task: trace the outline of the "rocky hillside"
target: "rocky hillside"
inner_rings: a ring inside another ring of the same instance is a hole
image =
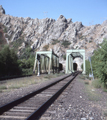
[[[6,29],[5,30],[5,26],[0,23],[0,50],[4,44],[7,44],[7,42],[5,38],[5,34],[4,33]]]
[[[93,52],[103,40],[105,38],[107,38],[107,20],[102,23],[104,24],[100,24],[89,26],[84,26],[83,27],[82,22],[77,22],[73,23],[72,20],[73,19],[67,19],[62,15],[56,20],[55,20],[51,18],[41,19],[35,18],[37,19],[32,19],[29,17],[25,18],[19,17],[15,17],[8,15],[5,14],[5,11],[1,5],[0,7],[0,25],[1,23],[4,27],[4,36],[8,44],[12,46],[15,42],[17,44],[18,54],[19,55],[21,54],[21,50],[22,52],[25,48],[27,44],[28,45],[33,49],[36,51],[39,50],[48,50],[53,49],[56,54],[60,57],[60,62],[63,62],[65,57],[66,51],[68,49],[85,49],[86,51],[86,59],[93,54]]]

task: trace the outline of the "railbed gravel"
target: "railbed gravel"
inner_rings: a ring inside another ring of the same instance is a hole
[[[83,81],[77,75],[77,77],[69,86],[68,90],[64,90],[68,92],[67,94],[63,94],[59,96],[59,98],[48,108],[50,109],[46,111],[48,114],[48,111],[55,111],[55,114],[49,114],[49,116],[47,116],[51,119],[45,119],[48,120],[107,120],[107,116],[104,115],[103,109],[106,109],[107,111],[107,93],[104,92],[100,89],[99,88],[97,92],[102,95],[102,99],[101,97],[98,101],[91,100],[89,99],[86,92],[85,91],[85,85]],[[42,116],[41,119],[39,120],[42,120]]]
[[[57,100],[48,108],[50,109],[45,112],[47,112],[48,116],[45,117],[48,118],[43,120],[107,120],[107,116],[105,115],[104,114],[103,109],[107,110],[107,93],[103,92],[101,89],[97,89],[97,92],[103,96],[97,101],[95,101],[89,100],[89,99],[86,92],[85,91],[85,86],[83,80],[78,77],[80,76],[77,76],[75,80],[70,84],[68,90],[66,91],[65,89],[65,92],[66,94],[59,96]],[[0,97],[0,106],[1,106],[6,103],[7,103],[12,100],[20,97],[43,86],[44,86],[49,83],[54,81],[58,79],[52,79],[51,81],[47,81],[39,84],[33,85],[28,86],[30,87],[21,88],[17,90],[7,93],[1,94]],[[49,114],[47,111],[51,111]],[[60,76],[59,78],[61,78]],[[42,120],[42,118],[40,119]]]

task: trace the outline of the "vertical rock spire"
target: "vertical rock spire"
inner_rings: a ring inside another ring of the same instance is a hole
[[[5,14],[5,11],[3,7],[2,6],[1,4],[0,7],[0,13]]]

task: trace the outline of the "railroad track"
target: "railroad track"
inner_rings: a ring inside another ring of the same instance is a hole
[[[58,97],[64,90],[73,80],[79,73],[80,72],[76,72],[74,73],[69,75],[55,82],[48,85],[43,88],[37,90],[27,95],[23,96],[23,97],[9,103],[1,107],[0,108],[0,120],[38,120],[48,108]]]

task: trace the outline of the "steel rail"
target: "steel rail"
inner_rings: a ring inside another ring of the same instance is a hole
[[[78,71],[77,73],[75,73],[73,78],[70,80],[68,81],[70,82],[68,82],[59,90],[50,98],[44,103],[35,111],[25,120],[38,120],[48,108],[58,97],[66,88],[74,79],[79,73]]]
[[[35,91],[33,91],[33,92],[26,95],[13,101],[6,104],[0,107],[0,115],[2,115],[2,114],[15,106],[16,106],[21,103],[25,101],[39,93],[54,85],[68,77],[72,75],[73,74],[70,74],[64,77],[59,79],[59,80],[49,84],[50,85],[46,85],[45,87],[38,89]]]

